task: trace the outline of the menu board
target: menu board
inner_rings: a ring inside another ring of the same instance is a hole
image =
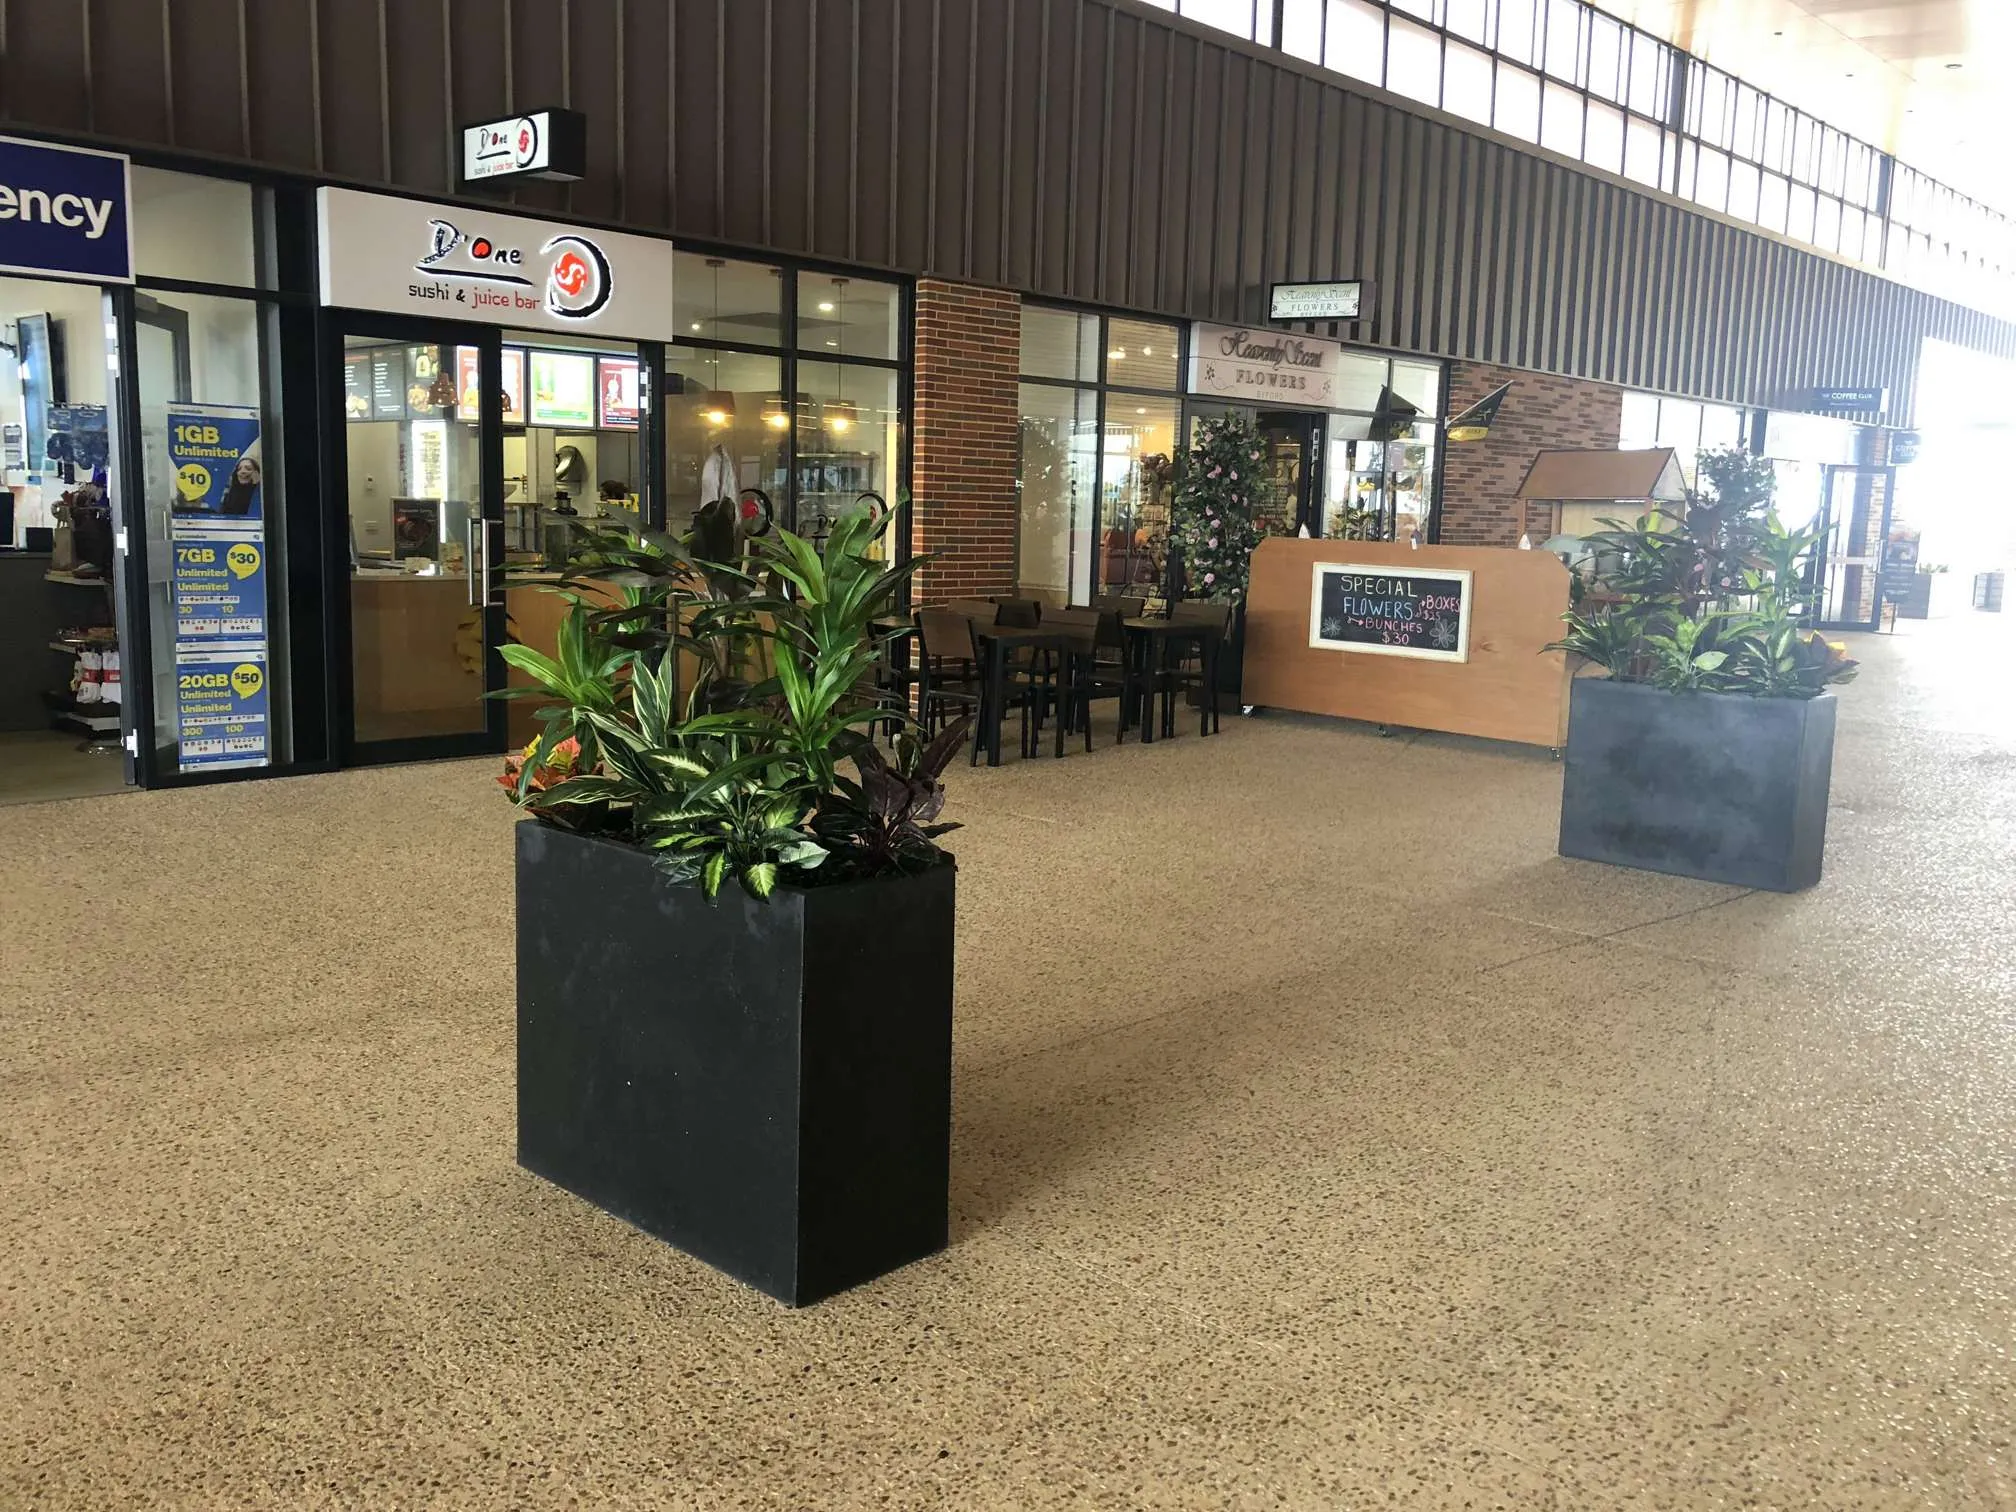
[[[1323,562],[1315,565],[1312,584],[1309,645],[1319,648],[1457,662],[1467,662],[1473,574],[1465,569],[1441,569],[1431,572],[1404,571],[1384,566]]]
[[[459,346],[456,353],[457,418],[472,423],[480,419],[480,355],[477,348]],[[525,384],[526,352],[522,348],[505,347],[502,351],[502,372],[504,392],[503,420],[508,424],[524,424],[523,401]]]
[[[371,417],[375,419],[403,419],[406,414],[406,373],[404,352],[396,348],[380,348],[371,352],[369,360],[371,403]]]
[[[600,394],[600,422],[603,428],[635,429],[639,422],[639,361],[633,358],[603,357],[598,360],[598,386]]]
[[[371,413],[370,376],[370,359],[365,354],[346,356],[344,363],[345,409],[346,420],[369,420]]]
[[[594,427],[596,419],[596,394],[595,359],[590,355],[533,350],[529,356],[531,388],[528,422],[535,425],[588,429]]]

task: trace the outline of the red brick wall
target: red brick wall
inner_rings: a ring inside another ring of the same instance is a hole
[[[1019,297],[1013,293],[926,279],[917,285],[913,427],[912,550],[935,558],[921,570],[913,596],[918,602],[1013,592],[1015,586],[1018,450]]]
[[[1529,512],[1515,494],[1538,451],[1546,449],[1611,449],[1618,444],[1621,416],[1621,389],[1582,380],[1466,362],[1451,363],[1448,414],[1456,414],[1504,382],[1512,383],[1486,440],[1446,445],[1440,540],[1445,544],[1516,546],[1522,533],[1530,533],[1536,546],[1553,530],[1552,510],[1536,504]]]

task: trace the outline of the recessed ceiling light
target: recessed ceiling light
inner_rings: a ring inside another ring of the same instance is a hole
[[[701,322],[691,322],[691,329],[695,331],[699,331],[703,328]]]
[[[1137,415],[1145,415],[1147,412],[1145,407],[1139,407],[1136,411]]]
[[[830,347],[837,347],[838,343],[837,340],[827,340],[825,344]]]
[[[835,310],[835,306],[831,301],[819,303],[817,309],[822,313],[831,313]]]

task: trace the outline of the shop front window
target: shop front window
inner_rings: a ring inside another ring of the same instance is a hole
[[[136,296],[137,373],[152,674],[153,741],[163,771],[192,774],[270,765],[288,759],[284,541],[281,436],[271,407],[271,312],[254,301],[225,296],[139,291]]]
[[[675,533],[686,531],[698,509],[720,497],[738,499],[746,489],[762,490],[781,518],[789,499],[788,453],[792,408],[782,389],[782,363],[773,355],[676,346],[666,350],[666,526]]]
[[[1020,319],[1021,371],[1023,376],[1089,384],[1097,383],[1100,367],[1099,316],[1051,308],[1024,302]]]
[[[1093,504],[1098,484],[1097,393],[1092,390],[1024,382],[1020,391],[1020,442],[1018,480],[1017,592],[1058,605],[1091,601]]]
[[[674,317],[677,330],[697,343],[724,343],[775,348],[783,344],[783,270],[774,266],[685,252],[674,253]]]
[[[795,530],[815,541],[823,541],[837,521],[862,511],[885,513],[896,506],[901,444],[896,371],[888,368],[800,360],[796,409],[796,487]],[[887,555],[892,543],[885,533],[877,549]]]
[[[798,275],[797,347],[809,358],[861,358],[883,361],[898,359],[901,286],[862,277],[805,272]]]
[[[140,276],[241,287],[272,284],[260,266],[266,238],[258,234],[254,186],[241,182],[136,166],[131,167],[132,220],[135,267]]]
[[[1099,585],[1102,594],[1143,589],[1153,592],[1165,579],[1180,409],[1176,400],[1114,393],[1108,394],[1102,453],[1100,500],[1101,511]]]

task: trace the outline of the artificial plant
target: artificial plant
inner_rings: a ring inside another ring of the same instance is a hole
[[[684,542],[657,535],[592,537],[557,590],[571,599],[554,657],[517,645],[504,653],[532,682],[505,695],[540,700],[541,734],[506,773],[513,799],[538,821],[606,834],[656,851],[674,879],[696,881],[711,898],[731,876],[753,895],[766,898],[777,886],[881,875],[940,863],[943,753],[908,746],[895,770],[872,745],[871,726],[909,718],[876,698],[871,677],[883,649],[872,622],[894,609],[904,581],[921,562],[888,565],[873,554],[882,522],[861,513],[840,517],[821,546],[783,529],[757,538],[700,523]],[[707,560],[694,549],[702,540],[730,561]]]
[[[1605,518],[1602,530],[1583,537],[1567,634],[1546,649],[1565,649],[1603,667],[1617,680],[1648,683],[1674,692],[1716,692],[1806,699],[1853,677],[1857,666],[1841,643],[1828,641],[1802,623],[1814,600],[1808,577],[1820,534],[1786,529],[1774,511],[1775,471],[1769,461],[1730,447],[1700,452],[1695,485],[1673,511],[1653,510],[1632,524]]]
[[[1243,599],[1247,587],[1251,554],[1260,536],[1255,516],[1273,491],[1264,474],[1265,445],[1255,429],[1237,414],[1199,420],[1194,444],[1175,492],[1172,514],[1172,535],[1181,555],[1186,591],[1190,597],[1230,602]]]

